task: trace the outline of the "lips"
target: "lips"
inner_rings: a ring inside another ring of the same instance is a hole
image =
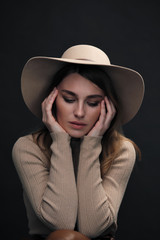
[[[80,122],[74,121],[72,122],[68,122],[71,124],[72,128],[77,129],[81,129],[87,125],[85,124]]]
[[[69,123],[77,125],[83,125],[83,126],[87,124],[85,124],[80,122],[74,121]]]

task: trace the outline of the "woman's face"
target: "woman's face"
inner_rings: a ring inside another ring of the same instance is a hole
[[[57,121],[66,132],[72,137],[79,138],[87,134],[91,130],[98,119],[100,114],[100,108],[101,102],[104,97],[104,93],[103,90],[93,83],[77,73],[72,73],[63,79],[57,87],[58,91],[58,95],[56,101],[56,111]]]

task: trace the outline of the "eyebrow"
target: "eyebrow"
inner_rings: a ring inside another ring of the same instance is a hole
[[[71,91],[67,90],[61,90],[61,91],[66,93],[72,96],[77,97],[79,96],[75,93]],[[94,95],[89,95],[85,98],[103,98],[103,96],[98,94],[92,94]]]

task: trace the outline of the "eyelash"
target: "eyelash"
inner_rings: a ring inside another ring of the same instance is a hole
[[[94,107],[98,106],[100,102],[98,101],[96,102],[87,102],[87,103],[90,107]],[[76,100],[72,99],[71,99],[63,97],[64,101],[68,103],[72,103]]]
[[[72,99],[71,99],[63,97],[63,99],[66,100],[64,101],[68,103],[72,103],[76,100]]]

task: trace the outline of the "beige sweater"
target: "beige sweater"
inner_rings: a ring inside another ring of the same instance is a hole
[[[15,144],[13,148],[13,160],[23,186],[24,194],[24,198],[29,224],[29,234],[47,234],[57,229],[74,229],[76,221],[78,225],[78,231],[92,238],[98,236],[108,229],[110,231],[116,231],[117,215],[127,184],[135,162],[135,151],[133,145],[128,141],[123,142],[120,154],[118,158],[114,160],[113,164],[103,179],[101,179],[99,157],[102,149],[101,142],[101,137],[95,137],[85,136],[81,142],[79,159],[79,163],[77,179],[77,185],[76,182],[73,167],[72,154],[70,144],[70,136],[66,133],[53,134],[52,132],[51,136],[53,140],[51,147],[52,154],[51,159],[47,159],[41,150],[33,141],[32,135],[28,135],[20,138]]]

